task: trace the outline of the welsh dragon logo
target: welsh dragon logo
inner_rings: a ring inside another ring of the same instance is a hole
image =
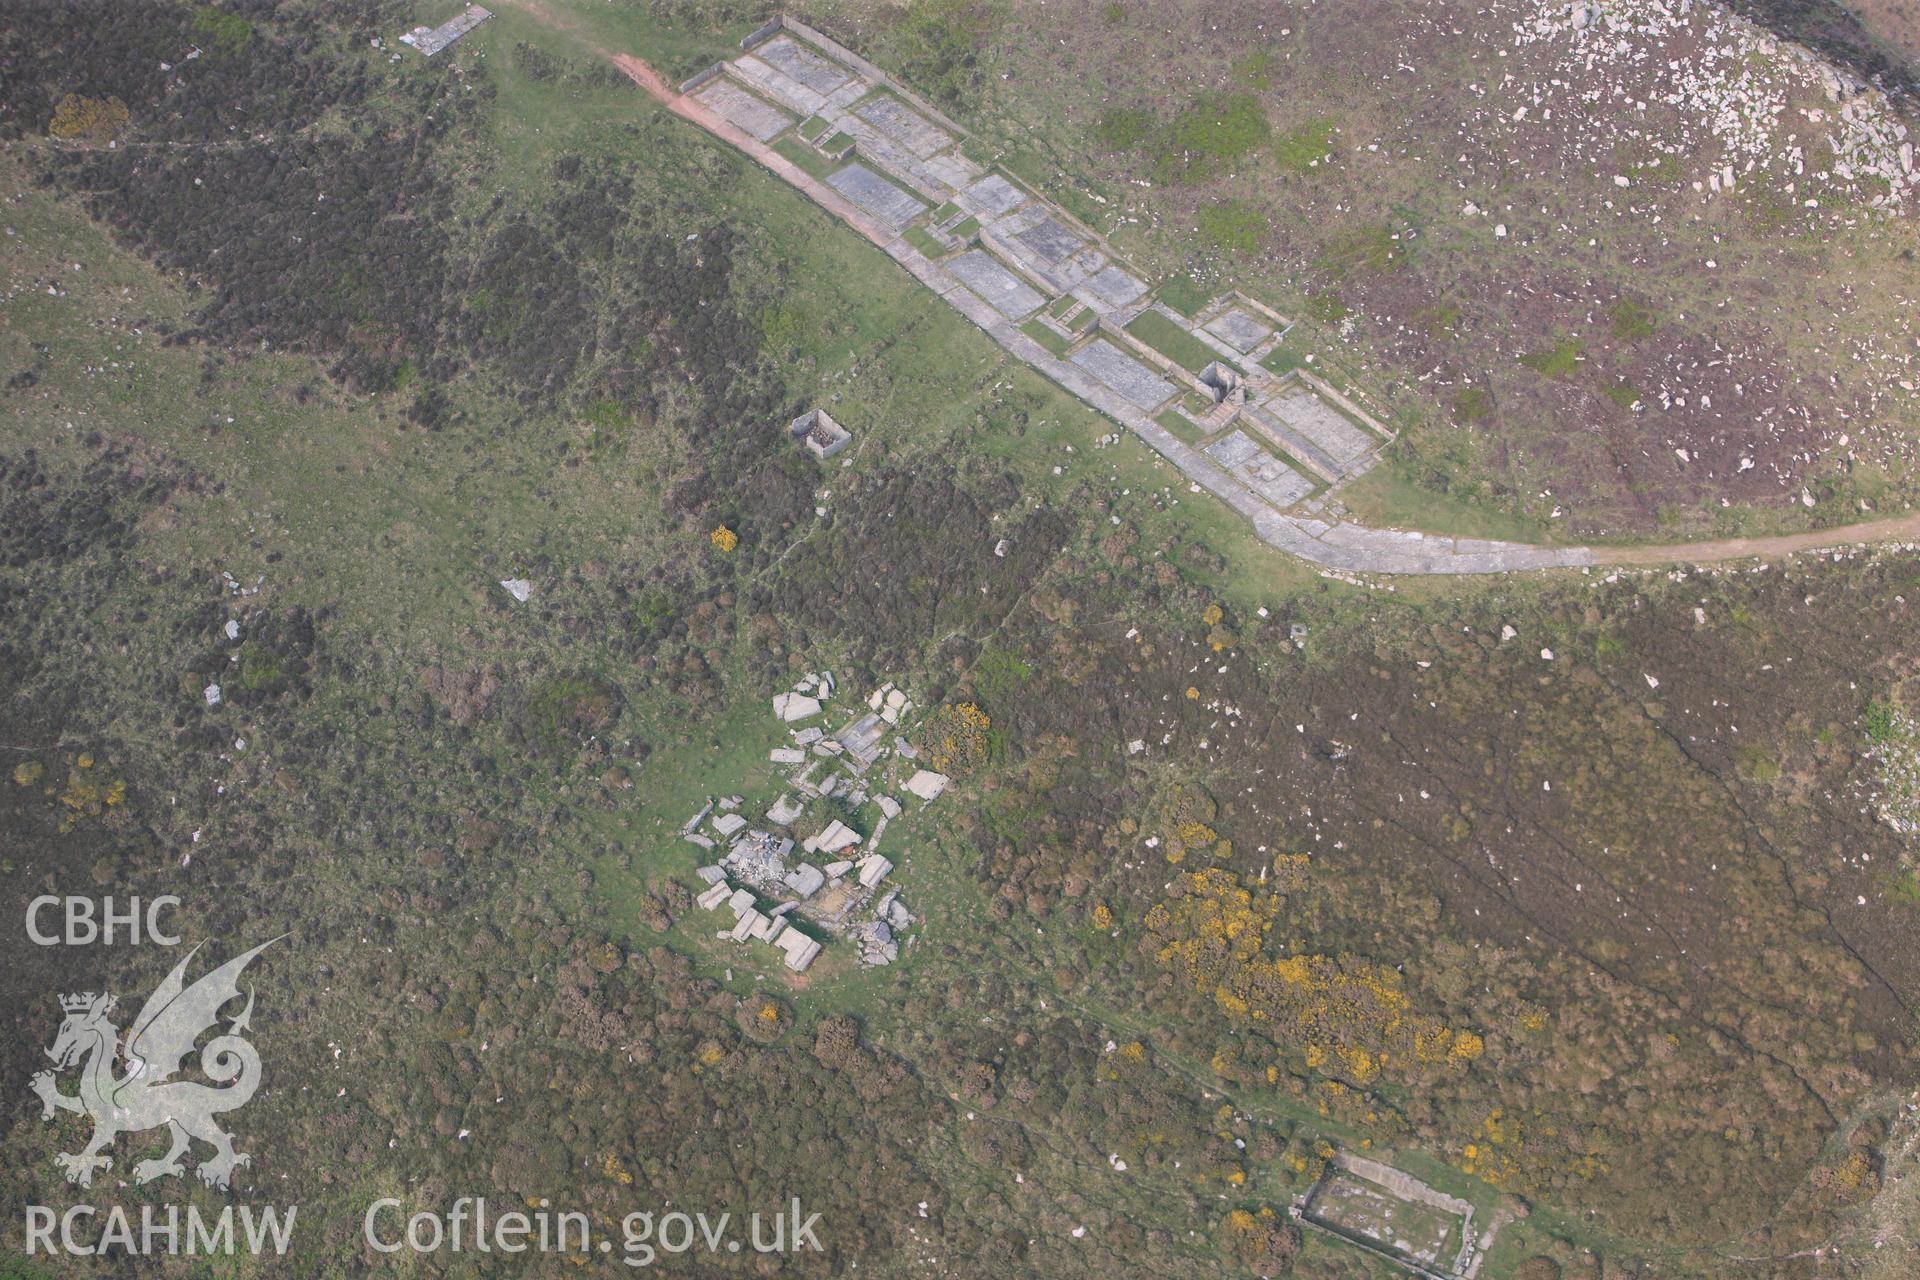
[[[259,1053],[246,1038],[254,1000],[250,991],[244,1008],[228,1020],[228,1030],[211,1038],[200,1051],[200,1070],[219,1087],[173,1078],[203,1032],[218,1025],[220,1008],[241,995],[237,981],[247,965],[275,939],[241,954],[187,986],[183,975],[198,947],[186,955],[148,999],[125,1036],[125,1074],[114,1073],[121,1051],[120,1030],[111,1019],[117,1002],[111,994],[80,993],[60,997],[65,1019],[48,1054],[59,1073],[80,1064],[78,1094],[59,1093],[54,1070],[36,1072],[29,1083],[43,1105],[43,1118],[52,1119],[58,1111],[83,1113],[95,1122],[92,1139],[80,1153],[55,1156],[69,1182],[89,1187],[94,1174],[112,1166],[108,1151],[119,1134],[166,1127],[172,1144],[164,1156],[138,1162],[133,1169],[137,1184],[185,1173],[181,1160],[195,1138],[216,1148],[214,1155],[198,1164],[198,1176],[211,1187],[226,1189],[234,1168],[250,1163],[249,1155],[235,1152],[231,1138],[215,1121],[215,1116],[238,1109],[252,1099],[262,1079]]]

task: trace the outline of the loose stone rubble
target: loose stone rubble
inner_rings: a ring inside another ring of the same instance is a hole
[[[787,728],[792,745],[770,750],[769,761],[787,768],[786,787],[757,820],[747,816],[738,794],[711,800],[682,826],[682,838],[704,851],[724,850],[696,872],[707,886],[695,901],[708,912],[730,911],[731,923],[715,935],[741,944],[763,942],[778,948],[788,969],[802,973],[820,956],[825,940],[840,936],[853,944],[858,964],[868,967],[892,963],[917,936],[906,933],[918,922],[891,881],[897,862],[877,851],[890,823],[903,816],[903,805],[885,790],[899,786],[926,806],[938,799],[950,782],[944,775],[914,768],[902,781],[902,763],[916,754],[904,735],[917,708],[908,694],[890,682],[876,688],[832,734],[817,725]],[[830,705],[837,688],[831,672],[811,672],[772,700],[773,713],[784,726],[834,714]]]

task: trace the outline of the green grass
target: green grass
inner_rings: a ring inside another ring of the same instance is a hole
[[[226,54],[236,53],[250,41],[255,30],[250,22],[240,15],[208,5],[196,11],[193,27],[196,36],[207,42],[214,52]]]
[[[1863,733],[1868,742],[1874,744],[1886,744],[1894,739],[1899,721],[1898,708],[1892,701],[1885,699],[1875,699],[1870,701],[1863,715]]]
[[[1059,297],[1047,307],[1046,313],[1056,319],[1062,318],[1069,312],[1079,305],[1078,300],[1070,294],[1066,294]]]
[[[1251,254],[1257,251],[1268,224],[1261,205],[1253,201],[1236,199],[1217,203],[1202,209],[1198,216],[1199,231],[1212,246],[1224,252],[1239,254]]]
[[[1048,325],[1040,317],[1034,317],[1021,325],[1021,331],[1038,342],[1056,357],[1065,357],[1071,345],[1068,339]]]
[[[1199,444],[1205,437],[1205,431],[1189,417],[1175,409],[1162,410],[1155,420],[1159,424],[1184,442],[1193,445]]]
[[[1550,347],[1519,356],[1519,363],[1549,379],[1560,380],[1570,376],[1577,368],[1583,356],[1583,343],[1574,338],[1563,338]]]
[[[903,235],[907,242],[931,259],[936,259],[944,256],[949,252],[948,248],[937,240],[922,226],[917,224],[907,228]]]
[[[842,131],[834,134],[820,145],[820,149],[830,157],[838,158],[843,157],[855,144],[855,140],[848,134]]]
[[[1353,313],[1336,289],[1320,289],[1307,294],[1303,310],[1305,315],[1315,322],[1331,327],[1339,324]]]
[[[1658,326],[1657,318],[1645,305],[1626,298],[1619,298],[1608,307],[1609,332],[1615,337],[1624,341],[1637,341],[1651,336]]]
[[[1464,424],[1472,424],[1486,420],[1492,414],[1493,404],[1491,394],[1482,386],[1468,386],[1459,391],[1450,399],[1449,406],[1453,419]]]
[[[1304,366],[1302,354],[1283,343],[1275,346],[1261,362],[1262,367],[1278,375],[1285,375]]]
[[[1198,96],[1149,139],[1149,168],[1158,181],[1192,184],[1208,181],[1240,163],[1267,141],[1271,131],[1262,103],[1254,94],[1243,92],[1224,93],[1208,92]]]
[[[1111,151],[1129,151],[1145,141],[1154,123],[1154,114],[1144,109],[1132,108],[1112,108],[1103,113],[1092,132],[1093,139],[1103,149]]]
[[[1470,504],[1421,486],[1390,461],[1340,488],[1339,495],[1354,517],[1363,523],[1414,528],[1438,534],[1531,543],[1551,542],[1548,527],[1516,513]]]
[[[1316,117],[1274,138],[1272,148],[1276,162],[1289,173],[1304,174],[1316,169],[1332,151],[1335,126],[1332,120]]]
[[[1382,223],[1347,229],[1334,236],[1314,265],[1337,280],[1355,271],[1365,271],[1377,274],[1385,274],[1406,265],[1410,254],[1407,244],[1390,225]]]
[[[980,230],[980,223],[978,218],[970,215],[952,228],[950,234],[963,244],[972,242]]]
[[[1232,68],[1232,73],[1236,81],[1256,90],[1265,90],[1272,87],[1275,57],[1272,51],[1262,49],[1249,52],[1235,61]]]
[[[1176,312],[1189,317],[1194,316],[1213,299],[1214,294],[1197,283],[1190,277],[1182,275],[1167,279],[1155,293],[1156,299]]]
[[[797,128],[797,132],[802,139],[810,143],[818,139],[831,125],[824,117],[814,116],[802,121]]]
[[[1421,318],[1425,321],[1428,335],[1438,338],[1451,338],[1456,336],[1462,317],[1459,307],[1446,304],[1439,304],[1425,309],[1421,314]]]
[[[1209,364],[1223,360],[1221,356],[1161,313],[1149,309],[1141,313],[1126,329],[1128,333],[1190,372],[1197,374]]]
[[[930,216],[933,222],[937,224],[943,223],[959,211],[959,206],[950,201],[941,204]]]
[[[1622,409],[1631,409],[1633,405],[1641,400],[1641,394],[1630,382],[1623,380],[1609,384],[1602,389],[1605,396]]]
[[[840,167],[812,147],[791,136],[783,136],[771,144],[776,152],[796,165],[810,176],[823,181]]]

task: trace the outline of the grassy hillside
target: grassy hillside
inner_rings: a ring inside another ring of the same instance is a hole
[[[668,9],[515,6],[432,63],[372,48],[414,18],[383,6],[253,10],[229,62],[149,77],[147,63],[200,20],[174,5],[103,6],[7,36],[25,85],[0,180],[0,699],[7,910],[47,891],[181,896],[180,931],[221,954],[290,932],[261,963],[254,1034],[271,1075],[235,1130],[256,1158],[234,1195],[302,1204],[297,1275],[359,1273],[358,1217],[372,1197],[550,1199],[606,1222],[663,1203],[744,1212],[798,1198],[822,1214],[824,1253],[788,1260],[792,1274],[1385,1276],[1386,1265],[1286,1220],[1335,1145],[1387,1158],[1505,1223],[1483,1278],[1815,1275],[1831,1242],[1899,1276],[1912,1246],[1865,1247],[1909,1202],[1920,977],[1911,842],[1880,819],[1889,712],[1916,699],[1906,616],[1920,581],[1897,553],[1741,570],[1348,586],[1281,558],[1145,451],[1026,370],[797,195],[663,114],[588,52],[605,43],[679,71],[736,38],[757,14],[713,28]],[[919,939],[893,967],[860,971],[841,947],[800,980],[714,937],[678,827],[711,794],[772,795],[770,695],[825,667],[855,691],[896,680],[931,712],[971,704],[987,721],[947,797],[888,836]],[[10,1078],[40,1069],[67,990],[145,995],[178,957],[157,948],[54,952],[8,932]],[[71,1204],[53,1159],[85,1130],[21,1106],[0,1128],[22,1202]],[[57,102],[116,89],[129,114],[114,143],[47,136]],[[816,404],[853,428],[855,445],[822,468],[779,428]],[[96,1203],[221,1202],[211,1191],[105,1182]],[[516,1270],[499,1258],[446,1260],[445,1275]]]

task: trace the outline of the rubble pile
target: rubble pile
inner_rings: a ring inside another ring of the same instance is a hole
[[[911,767],[903,780],[899,763],[917,755],[903,734],[916,706],[906,692],[887,682],[867,696],[865,710],[831,733],[811,721],[826,715],[837,688],[831,672],[810,673],[772,700],[773,713],[787,729],[791,745],[772,748],[769,762],[790,768],[786,789],[756,822],[741,812],[743,797],[735,795],[709,802],[682,827],[682,838],[704,850],[724,849],[716,861],[697,870],[707,887],[696,900],[704,910],[732,912],[732,924],[715,935],[738,943],[764,942],[781,949],[787,968],[802,973],[821,953],[822,942],[806,930],[849,940],[859,964],[869,967],[892,963],[913,937],[901,938],[917,921],[890,880],[896,861],[876,851],[890,823],[903,815],[903,804],[880,788],[900,786],[927,808],[950,782],[944,775]]]

